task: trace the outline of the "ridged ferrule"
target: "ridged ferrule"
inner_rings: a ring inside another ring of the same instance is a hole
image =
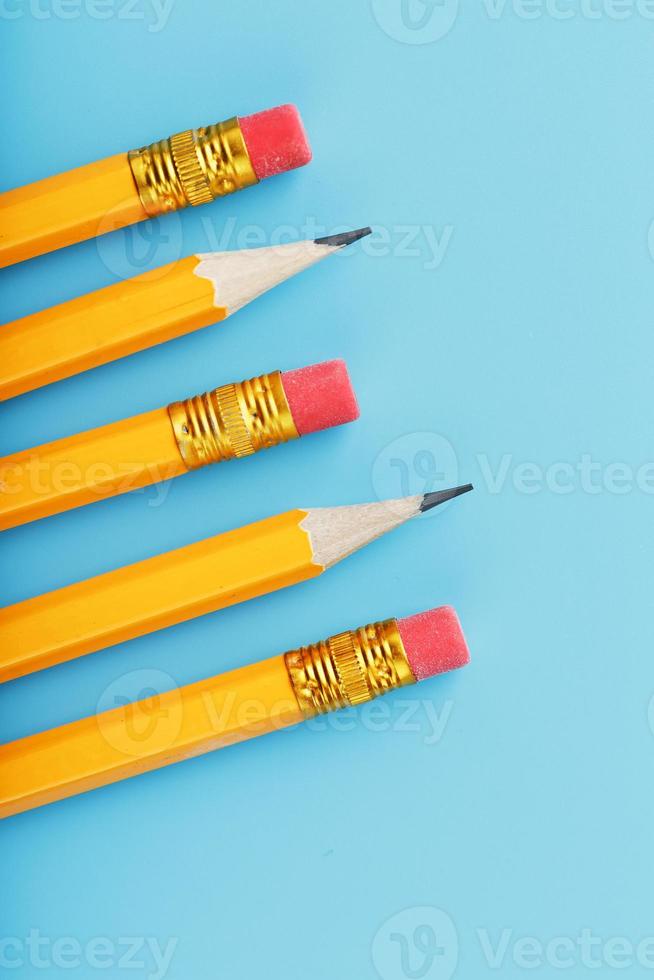
[[[155,216],[191,205],[199,205],[257,183],[258,179],[252,165],[237,117],[223,122],[196,130],[188,130],[131,152],[127,155],[142,205],[149,216]]]
[[[298,438],[299,434],[293,420],[282,382],[281,372],[277,371],[252,379],[223,386],[213,391],[171,404],[168,411],[177,445],[187,469],[192,470],[208,464],[249,456],[260,450]]]
[[[365,626],[359,629],[336,635],[325,641],[289,652],[285,656],[285,662],[294,691],[304,716],[308,718],[344,707],[362,704],[397,688],[415,683],[416,679],[409,664],[395,619]]]

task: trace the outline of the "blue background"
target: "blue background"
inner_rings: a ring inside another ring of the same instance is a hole
[[[604,943],[653,936],[652,901],[652,490],[651,364],[654,279],[650,227],[654,214],[654,23],[628,2],[624,21],[596,0],[597,18],[572,0],[533,19],[481,2],[410,9],[403,22],[401,0],[225,3],[175,0],[167,18],[144,1],[107,7],[32,5],[3,6],[3,185],[11,188],[192,126],[294,100],[303,113],[315,152],[311,167],[145,228],[81,244],[4,271],[0,317],[6,322],[191,252],[243,245],[243,235],[301,237],[312,222],[321,233],[373,223],[377,236],[282,286],[223,324],[14,400],[2,409],[3,454],[153,408],[231,380],[339,356],[346,358],[360,398],[361,422],[234,464],[198,471],[162,488],[127,495],[6,533],[2,541],[2,597],[8,604],[288,508],[358,502],[472,480],[477,492],[389,536],[317,580],[6,685],[0,691],[0,737],[5,742],[91,713],[117,690],[136,697],[146,681],[162,690],[238,666],[367,621],[452,602],[461,614],[473,656],[469,669],[390,696],[385,723],[365,710],[319,728],[300,727],[13,818],[0,826],[5,897],[1,934],[17,940],[4,957],[23,960],[11,975],[43,976],[25,942],[32,929],[48,939],[106,937],[116,951],[106,970],[57,964],[51,945],[40,949],[53,976],[157,976],[146,944],[134,970],[119,962],[124,936],[175,945],[168,978],[438,978],[497,975],[483,949],[508,937],[499,976],[524,976],[521,939],[532,937],[543,946],[540,974],[557,975],[550,939],[567,936],[571,977],[589,974],[578,941],[585,927]],[[601,976],[615,973],[615,948],[593,947]],[[651,975],[643,952],[632,955],[628,976]],[[431,920],[443,926],[438,955],[430,954]],[[593,462],[593,487],[576,468],[585,457]],[[441,262],[433,256],[432,236],[446,244]],[[430,721],[435,710],[443,723],[439,738]]]

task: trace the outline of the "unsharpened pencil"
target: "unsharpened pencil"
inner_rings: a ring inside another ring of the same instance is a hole
[[[344,632],[317,643],[177,689],[153,694],[147,698],[0,746],[0,818],[6,817],[281,729],[343,707],[355,707],[394,690],[467,665],[469,651],[455,609],[442,607],[405,618],[385,620]]]
[[[0,194],[0,268],[154,217],[189,206],[197,206],[309,163],[312,153],[299,112],[294,105],[284,105],[252,115],[178,133],[168,138],[79,167]]]
[[[205,465],[241,458],[272,446],[357,419],[360,413],[344,361],[336,360],[285,372],[278,371],[245,381],[227,384],[213,391],[0,459],[0,531],[138,488],[164,481]]]

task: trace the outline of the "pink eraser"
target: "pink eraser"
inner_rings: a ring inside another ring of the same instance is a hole
[[[451,607],[440,607],[398,621],[398,626],[409,664],[417,680],[422,680],[432,676],[459,668],[469,663],[470,657],[466,641],[456,611]]]
[[[359,418],[359,409],[344,360],[332,360],[292,371],[282,373],[282,383],[296,428],[301,436],[354,421]]]
[[[293,105],[288,104],[238,119],[256,177],[261,180],[306,165],[312,160],[312,153],[298,109]]]

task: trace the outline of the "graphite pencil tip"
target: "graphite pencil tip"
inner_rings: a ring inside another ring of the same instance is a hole
[[[424,495],[423,501],[420,507],[420,511],[424,513],[454,498],[467,493],[474,489],[472,485],[468,484],[456,488],[428,493]]]
[[[315,240],[315,245],[326,245],[336,248],[340,248],[352,244],[361,239],[371,234],[372,230],[369,226],[355,231],[338,234],[321,238]]]

